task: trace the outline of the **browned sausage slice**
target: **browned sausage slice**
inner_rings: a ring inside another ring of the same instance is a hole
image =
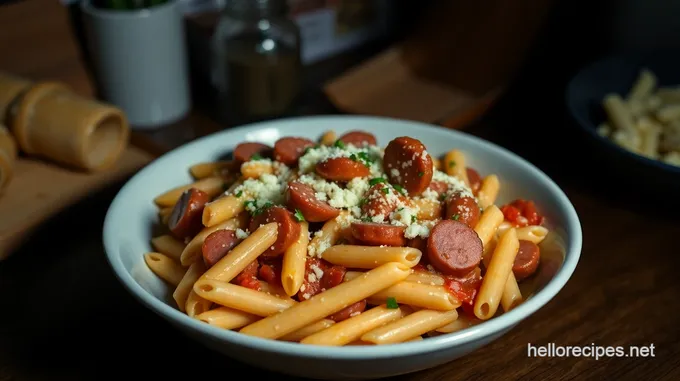
[[[394,190],[390,190],[388,185],[384,183],[379,183],[372,186],[365,194],[362,206],[361,205],[362,213],[363,214],[370,217],[381,215],[386,219],[390,214],[393,211],[397,208],[398,202],[408,203],[408,199],[403,195],[397,192],[397,198],[388,198],[386,192],[395,192]]]
[[[357,147],[362,147],[366,145],[376,145],[377,141],[374,135],[370,133],[362,131],[351,131],[344,134],[338,139],[344,143],[353,145]]]
[[[445,194],[448,190],[448,185],[446,182],[442,181],[432,181],[429,186],[428,189],[429,189],[435,192],[439,195]]]
[[[277,141],[274,146],[274,158],[275,160],[283,163],[288,166],[295,166],[300,156],[304,154],[305,149],[308,147],[314,146],[314,142],[309,139],[297,137],[284,137]]]
[[[442,220],[432,229],[428,241],[428,258],[432,266],[446,275],[459,276],[463,276],[473,270],[480,262],[482,256],[483,248],[482,243],[476,232],[465,224],[454,220]]]
[[[459,193],[454,193],[448,197],[445,218],[455,220],[463,223],[474,229],[480,217],[480,209],[474,198],[468,196],[464,196]]]
[[[361,162],[352,160],[347,157],[338,157],[336,158],[330,158],[319,162],[316,166],[316,173],[328,180],[335,181],[346,182],[358,177],[367,177],[370,173],[369,168]]]
[[[363,244],[371,246],[379,246],[383,245],[390,246],[405,246],[407,242],[406,238],[404,236],[405,227],[386,224],[374,223],[358,223],[356,222],[351,224],[351,228],[352,236]]]
[[[364,300],[360,301],[349,306],[329,316],[328,315],[328,319],[335,321],[336,323],[350,318],[359,314],[363,312],[367,306],[367,302],[364,298]]]
[[[433,165],[431,157],[426,151],[425,147],[419,140],[408,137],[398,137],[390,142],[385,149],[383,163],[384,171],[389,177],[391,183],[400,185],[406,189],[410,196],[415,196],[425,191],[430,184],[433,176]]]
[[[540,248],[533,242],[525,240],[519,240],[519,249],[512,268],[516,279],[519,281],[524,279],[534,274],[538,268],[540,260]]]
[[[233,230],[225,229],[220,229],[207,236],[202,245],[202,254],[205,265],[209,268],[219,261],[223,257],[237,245],[240,241]]]
[[[338,216],[340,211],[327,203],[316,198],[314,189],[311,186],[297,182],[293,182],[289,184],[287,192],[287,205],[292,210],[300,210],[306,221],[313,222],[323,222],[334,218]]]
[[[473,195],[477,195],[478,192],[481,187],[482,180],[480,174],[474,169],[470,167],[467,167],[466,170],[467,175],[471,190],[472,190],[473,194]]]
[[[250,223],[250,232],[255,232],[258,226],[273,222],[277,222],[278,226],[277,238],[274,244],[261,255],[267,256],[276,256],[281,254],[293,243],[298,239],[301,227],[296,221],[292,213],[283,207],[279,206],[274,206],[267,209],[260,214],[253,217]]]
[[[253,155],[258,154],[264,157],[270,156],[271,152],[271,147],[265,144],[256,142],[244,142],[237,145],[233,152],[234,159],[238,162],[241,163],[251,160]]]
[[[182,239],[195,236],[203,227],[202,222],[202,216],[204,205],[210,201],[210,197],[207,193],[195,188],[190,188],[182,193],[179,199],[173,208],[168,220],[168,226],[172,234],[176,237]]]

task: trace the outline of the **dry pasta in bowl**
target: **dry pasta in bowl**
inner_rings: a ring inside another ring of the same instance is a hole
[[[329,130],[316,141],[296,136],[281,137],[272,145],[247,141],[236,146],[231,160],[196,163],[188,169],[195,182],[168,190],[153,200],[158,209],[158,221],[167,231],[151,239],[152,252],[142,253],[147,267],[174,289],[172,296],[178,310],[206,324],[260,338],[323,346],[384,345],[415,341],[464,329],[512,310],[528,298],[520,290],[521,282],[532,279],[541,262],[540,243],[550,232],[540,207],[531,200],[517,199],[501,205],[497,201],[502,182],[498,173],[479,173],[467,163],[466,153],[454,147],[442,157],[433,157],[416,137],[399,136],[381,147],[372,133],[356,130],[339,135]]]

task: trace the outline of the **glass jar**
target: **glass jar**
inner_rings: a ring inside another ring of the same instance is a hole
[[[299,28],[293,21],[286,17],[286,0],[227,0],[213,37],[213,51],[212,74],[213,83],[218,93],[218,107],[227,120],[237,124],[270,118],[282,115],[292,107],[300,90],[301,72],[301,45]]]

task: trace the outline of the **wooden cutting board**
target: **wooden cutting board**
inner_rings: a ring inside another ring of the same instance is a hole
[[[35,229],[51,217],[85,197],[129,176],[152,160],[152,156],[138,148],[131,146],[121,156],[115,168],[99,173],[87,173],[70,170],[49,162],[25,158],[19,159],[16,164],[14,178],[0,198],[0,260],[7,258],[31,233]]]

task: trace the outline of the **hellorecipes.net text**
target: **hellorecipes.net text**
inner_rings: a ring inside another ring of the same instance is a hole
[[[610,357],[655,357],[655,347],[653,343],[645,346],[604,346],[593,344],[582,346],[564,346],[553,343],[549,343],[546,345],[534,345],[529,343],[527,347],[527,357],[588,357],[597,360],[601,358]]]

